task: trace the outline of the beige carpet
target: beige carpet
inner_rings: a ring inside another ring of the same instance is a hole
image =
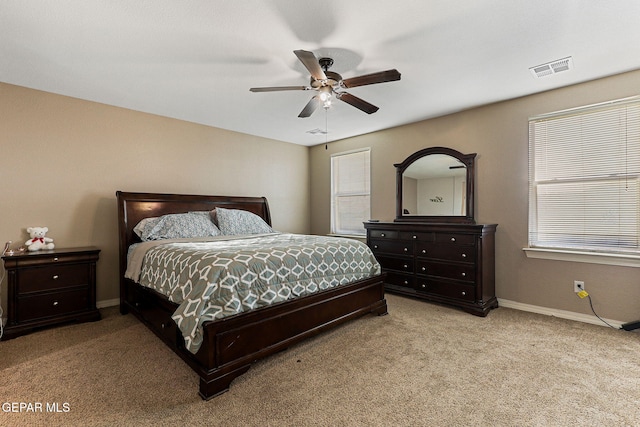
[[[197,394],[197,375],[131,315],[121,316],[114,307],[103,311],[103,321],[55,328],[0,343],[0,425],[85,426],[205,425],[210,426],[617,426],[640,426],[640,334],[501,308],[482,319],[454,309],[387,294],[390,315],[381,317],[366,316],[255,364],[248,373],[233,382],[230,391],[205,403]],[[43,412],[10,413],[10,402],[41,403]],[[59,412],[47,412],[46,404],[57,404]]]

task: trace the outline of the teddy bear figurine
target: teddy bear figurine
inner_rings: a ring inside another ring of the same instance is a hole
[[[45,238],[45,234],[49,231],[47,227],[28,227],[27,230],[31,238],[24,243],[27,247],[28,251],[36,251],[46,249],[53,249],[55,246],[52,238],[46,237]]]

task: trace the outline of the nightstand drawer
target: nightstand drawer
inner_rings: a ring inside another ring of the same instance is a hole
[[[88,288],[59,292],[55,292],[22,297],[18,300],[17,322],[23,322],[85,310],[89,310],[89,295]]]
[[[18,272],[18,280],[19,294],[52,290],[56,289],[72,287],[88,284],[90,276],[87,264],[78,264],[76,265],[54,265],[50,266],[25,269]]]

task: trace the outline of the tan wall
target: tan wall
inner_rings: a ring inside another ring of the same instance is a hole
[[[269,200],[274,228],[282,231],[309,233],[309,197],[308,148],[301,146],[251,136],[0,83],[0,192],[1,196],[0,233],[1,243],[13,239],[14,246],[27,240],[26,226],[47,226],[58,247],[95,245],[102,250],[98,266],[98,302],[118,298],[117,227],[115,190],[171,193],[266,196]],[[6,277],[1,287],[3,307],[6,307]]]
[[[640,70],[595,81],[491,105],[409,125],[344,140],[329,144],[327,151],[323,145],[311,148],[311,232],[317,234],[328,233],[330,228],[330,156],[334,153],[371,146],[372,179],[372,217],[382,220],[392,220],[395,215],[395,172],[394,163],[398,163],[417,150],[433,146],[451,147],[464,153],[477,152],[476,219],[478,223],[499,223],[496,239],[496,285],[498,298],[539,306],[591,315],[588,300],[579,299],[573,291],[573,280],[583,280],[593,299],[595,310],[602,317],[622,321],[640,319],[640,269],[569,262],[528,259],[522,250],[527,244],[528,196],[528,117],[543,113],[636,95],[640,92]]]

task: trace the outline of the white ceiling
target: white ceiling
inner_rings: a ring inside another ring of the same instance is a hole
[[[431,118],[488,103],[526,95],[640,68],[640,0],[345,0],[339,1],[263,0],[1,0],[0,5],[0,81],[13,84],[264,137],[309,146]],[[249,87],[308,85],[309,75],[292,51],[302,49],[335,59],[331,69],[346,78],[394,68],[403,75],[400,81],[353,88],[347,91],[381,108],[370,116],[343,102],[335,101],[330,111],[318,110],[309,119],[296,117],[314,93],[302,91],[251,93]],[[573,69],[536,80],[529,68],[570,56],[573,60]],[[323,129],[328,124],[329,134],[309,134],[308,130]]]

